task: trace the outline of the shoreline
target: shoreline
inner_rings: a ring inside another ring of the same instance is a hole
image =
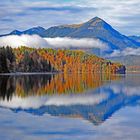
[[[60,74],[64,74],[64,72],[13,72],[11,73],[0,73],[0,76],[14,76],[27,75],[51,75]],[[115,73],[109,73],[112,75],[125,75],[129,73],[127,73],[123,74]],[[89,73],[92,74],[110,74],[108,73]],[[90,72],[87,72],[83,73],[72,73],[75,74],[83,74],[88,73]],[[68,74],[73,74],[71,73],[65,73]]]

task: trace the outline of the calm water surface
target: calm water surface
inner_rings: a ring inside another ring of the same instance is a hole
[[[121,75],[87,74],[58,74],[54,75],[28,75],[6,76],[0,76],[0,140],[86,140],[84,139],[91,140],[139,140],[140,138],[140,75],[138,74]]]

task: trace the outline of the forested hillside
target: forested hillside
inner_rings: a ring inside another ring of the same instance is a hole
[[[40,49],[25,47],[15,48],[13,49],[9,47],[3,48],[5,47],[1,48],[0,49],[0,71],[1,73],[10,72],[66,72],[70,73],[71,72],[82,73],[86,72],[99,73],[99,72],[106,73],[125,73],[125,68],[126,67],[121,64],[117,63],[113,63],[109,61],[94,55],[88,54],[82,51],[78,50],[57,50],[45,48],[38,48]]]

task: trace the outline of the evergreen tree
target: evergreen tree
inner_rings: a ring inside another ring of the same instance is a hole
[[[0,72],[3,73],[9,72],[7,65],[7,62],[6,51],[4,47],[3,47],[1,48],[0,49]]]

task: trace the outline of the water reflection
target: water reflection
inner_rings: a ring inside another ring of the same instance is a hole
[[[0,98],[4,99],[11,100],[13,94],[20,97],[25,97],[33,95],[39,96],[42,95],[52,95],[70,94],[80,94],[85,93],[90,89],[95,89],[101,86],[106,83],[110,82],[113,80],[118,80],[122,78],[122,76],[116,75],[108,75],[90,74],[86,73],[84,74],[67,74],[47,75],[29,75],[9,76],[0,76]]]
[[[135,76],[131,75],[126,77],[117,75],[99,75],[93,74],[95,75],[87,74],[68,74],[70,75],[62,74],[56,75],[45,75],[11,76],[0,76],[0,106],[8,108],[16,112],[21,111],[25,111],[32,114],[37,115],[42,115],[47,113],[53,116],[62,116],[83,118],[91,122],[96,125],[98,125],[103,122],[107,119],[115,112],[121,108],[125,106],[136,105],[139,103],[140,95],[139,91],[140,87],[139,85],[140,81],[139,75]]]

